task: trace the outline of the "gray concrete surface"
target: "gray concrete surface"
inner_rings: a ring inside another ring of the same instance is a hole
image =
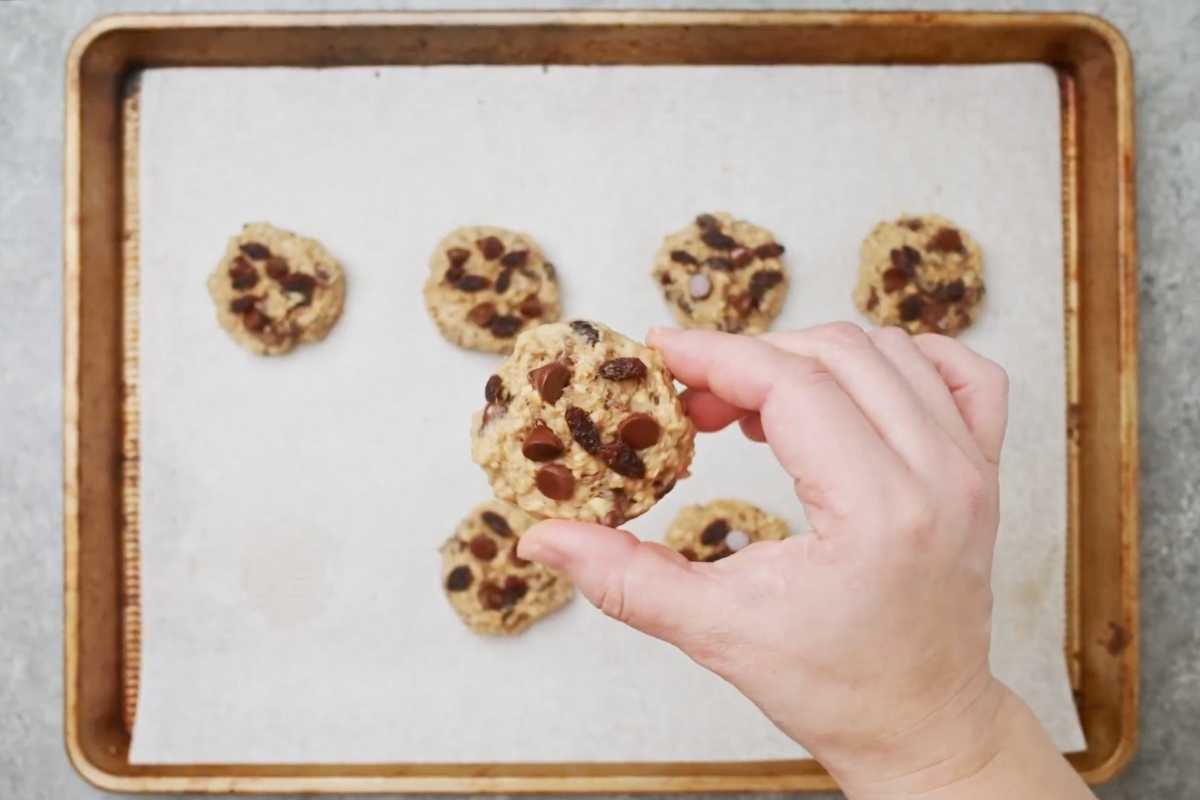
[[[61,407],[61,207],[64,55],[73,36],[91,17],[119,11],[346,9],[486,6],[484,0],[423,5],[378,2],[121,0],[0,0],[0,797],[6,800],[88,798],[102,795],[76,777],[65,757],[62,744],[61,509],[60,425]],[[1195,0],[1047,2],[843,2],[789,3],[765,1],[720,4],[725,7],[1070,9],[1097,12],[1120,26],[1133,47],[1136,68],[1141,258],[1141,426],[1143,449],[1143,684],[1141,748],[1130,770],[1098,792],[1105,799],[1200,797],[1200,492],[1200,268],[1200,4]],[[561,0],[540,7],[649,7],[651,3],[613,3]]]

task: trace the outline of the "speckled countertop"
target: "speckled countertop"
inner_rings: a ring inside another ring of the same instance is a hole
[[[191,2],[187,0],[0,0],[0,590],[0,797],[21,800],[101,797],[102,793],[84,784],[69,767],[62,744],[61,517],[61,328],[62,286],[61,209],[64,60],[70,40],[92,17],[120,11],[310,10],[481,7],[487,2],[400,3],[281,0]],[[611,3],[559,0],[530,7],[671,7],[1076,10],[1100,13],[1121,28],[1132,46],[1136,71],[1141,315],[1142,557],[1142,737],[1136,761],[1120,778],[1099,790],[1101,798],[1200,798],[1200,502],[1200,279],[1196,279],[1200,208],[1200,2],[1189,0],[1050,2],[844,2]]]

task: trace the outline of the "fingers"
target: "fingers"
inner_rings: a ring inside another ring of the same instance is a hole
[[[963,420],[988,461],[998,463],[1007,423],[1008,391],[1008,376],[1002,367],[950,338],[933,334],[921,334],[913,338],[914,343],[935,367],[949,390]]]
[[[797,494],[808,508],[814,527],[822,528],[822,514],[844,515],[871,505],[860,502],[865,497],[878,498],[904,490],[908,479],[901,461],[883,440],[827,369],[814,359],[797,357],[756,338],[708,331],[683,331],[663,329],[652,332],[650,343],[660,350],[673,374],[694,391],[709,393],[744,415],[758,412],[759,423],[747,422],[747,435],[763,435],[784,469],[794,478]],[[719,418],[714,414],[705,423],[724,422],[733,414],[721,408]]]
[[[907,381],[875,346],[869,336],[858,326],[851,323],[830,323],[801,331],[763,334],[760,339],[797,355],[815,359],[832,374],[840,386],[859,408],[885,442],[915,471],[926,476],[933,474],[944,464],[949,440],[934,422]]]
[[[742,417],[739,421],[740,427],[744,435],[749,439],[756,442],[762,443],[766,441],[766,437],[763,428],[761,418],[758,414],[752,414]]]
[[[766,441],[758,414],[746,412],[724,401],[709,391],[688,389],[683,393],[682,398],[687,413],[700,432],[715,432],[723,429],[734,421],[738,421],[743,432],[749,439],[761,443]]]
[[[929,415],[972,461],[979,461],[982,457],[978,444],[971,435],[942,377],[906,331],[893,325],[870,331],[868,335],[875,346],[892,364],[900,375],[907,381]]]
[[[727,593],[714,589],[715,576],[695,568],[681,555],[659,544],[642,542],[627,532],[591,524],[547,520],[532,527],[519,539],[519,555],[565,573],[586,597],[606,614],[650,635],[686,649],[688,643],[704,633],[697,628],[701,624],[708,626],[726,613],[721,606],[728,604]]]

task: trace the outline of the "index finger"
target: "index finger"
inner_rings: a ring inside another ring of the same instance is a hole
[[[763,341],[743,336],[712,331],[653,329],[647,341],[661,352],[670,371],[690,388],[707,391],[736,408],[759,415],[767,442],[779,462],[794,479],[797,493],[808,508],[814,527],[821,529],[820,515],[827,512],[841,516],[881,505],[878,501],[903,489],[909,482],[908,472],[896,453],[886,444],[830,374],[816,360],[790,354]]]

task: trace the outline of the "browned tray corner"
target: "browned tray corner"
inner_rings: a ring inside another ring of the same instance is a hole
[[[299,66],[475,64],[948,64],[1042,62],[1057,69],[1062,89],[1066,328],[1068,387],[1063,431],[1068,441],[1068,659],[1088,749],[1069,758],[1088,782],[1107,781],[1128,762],[1136,746],[1138,674],[1138,471],[1136,278],[1132,65],[1121,33],[1097,17],[1069,14],[725,12],[534,12],[125,16],[98,19],[77,38],[68,57],[65,174],[65,730],[68,756],[85,780],[108,790],[138,792],[621,792],[821,790],[835,786],[826,772],[812,760],[745,763],[312,764],[130,765],[128,757],[138,666],[137,506],[124,493],[137,476],[136,332],[137,328],[136,93],[128,91],[139,69],[174,66]]]

